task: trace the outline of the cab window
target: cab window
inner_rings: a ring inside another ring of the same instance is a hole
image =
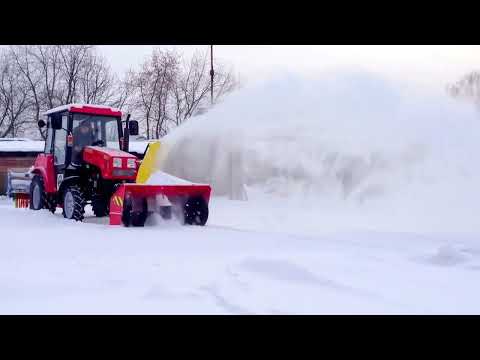
[[[67,130],[66,132],[68,121],[68,116],[63,114],[62,119],[62,129],[55,130],[54,141],[54,161],[55,165],[65,165],[66,147]]]
[[[47,154],[51,154],[52,152],[52,145],[53,135],[53,131],[51,128],[51,123],[49,118],[47,121],[47,137],[46,137],[44,153]]]

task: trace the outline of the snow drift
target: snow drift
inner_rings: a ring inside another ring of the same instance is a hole
[[[391,83],[374,74],[358,72],[328,73],[315,79],[289,75],[252,87],[245,87],[206,114],[191,119],[163,139],[169,150],[167,158],[161,167],[164,171],[195,182],[212,183],[214,194],[239,199],[245,197],[244,189],[257,190],[277,196],[316,199],[325,204],[372,204],[383,199],[391,206],[397,199],[404,204],[408,199],[418,204],[426,202],[442,206],[445,202],[467,200],[480,199],[476,193],[479,176],[478,166],[479,158],[480,120],[473,106],[450,99],[441,89],[436,93],[422,93],[397,83]]]

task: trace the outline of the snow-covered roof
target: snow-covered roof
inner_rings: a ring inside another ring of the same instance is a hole
[[[38,141],[22,138],[2,138],[0,141],[0,152],[42,152],[44,149],[44,141]]]
[[[44,150],[45,142],[43,141],[32,140],[24,138],[0,138],[0,152],[43,152]],[[134,152],[140,154],[144,153],[150,141],[134,141],[130,140],[129,147],[129,152]],[[114,148],[118,148],[118,142],[108,142],[108,146]]]
[[[19,141],[31,141],[31,139],[25,138],[21,138],[15,137],[17,138],[0,138],[0,142],[4,142]]]
[[[64,105],[53,108],[41,114],[44,115],[46,115],[45,116],[49,114],[67,110],[69,111],[72,107],[79,108],[88,107],[93,108],[104,109],[108,109],[114,112],[118,112],[122,110],[115,108],[107,106],[100,105],[86,104],[66,104],[68,105]]]

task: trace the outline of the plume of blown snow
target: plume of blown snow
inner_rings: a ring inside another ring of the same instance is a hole
[[[245,189],[291,198],[296,197],[315,199],[324,203],[339,202],[359,204],[374,203],[382,200],[409,199],[418,203],[423,201],[441,203],[458,199],[459,190],[467,198],[475,197],[480,173],[477,169],[479,162],[480,121],[474,107],[451,99],[439,89],[439,93],[423,93],[384,79],[374,74],[354,71],[323,74],[313,79],[289,74],[258,85],[241,89],[204,115],[192,118],[163,138],[170,150],[164,166],[165,171],[194,182],[211,183],[215,194],[241,198]]]

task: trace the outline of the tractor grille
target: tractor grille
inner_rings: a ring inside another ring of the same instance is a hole
[[[113,176],[115,176],[130,177],[135,176],[136,170],[132,169],[114,169],[113,172]]]

